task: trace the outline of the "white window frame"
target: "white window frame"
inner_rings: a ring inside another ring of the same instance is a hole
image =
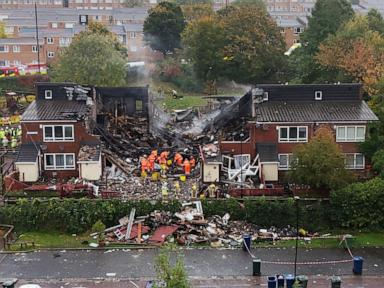
[[[33,53],[37,53],[38,51],[38,47],[35,45],[33,45],[31,49]]]
[[[58,28],[58,23],[56,22],[52,22],[51,27],[55,29]]]
[[[279,126],[278,129],[278,142],[281,143],[303,143],[308,142],[308,126]],[[292,128],[296,128],[297,130],[297,137],[295,138],[290,138],[290,131],[288,131]],[[306,134],[305,140],[304,138],[299,138],[299,132],[300,128],[305,128]],[[287,129],[287,138],[281,138],[281,129]]]
[[[336,129],[336,142],[340,143],[345,142],[364,142],[365,140],[366,130],[366,126],[362,125],[355,125],[357,126],[351,125],[346,125],[344,126],[336,126],[335,131]],[[354,128],[354,138],[352,139],[348,139],[348,134],[347,132],[348,128]],[[358,128],[363,128],[364,130],[364,137],[362,138],[358,138],[357,136],[357,132]],[[340,134],[339,129],[344,129],[344,137],[340,137]]]
[[[278,170],[289,170],[291,169],[291,165],[292,159],[289,159],[293,157],[293,154],[291,153],[279,153],[278,156],[278,162],[279,160],[278,166]],[[281,165],[280,158],[282,156],[286,156],[287,158],[287,164],[285,165]]]
[[[351,170],[361,170],[365,169],[365,156],[361,153],[345,153],[345,157],[347,158],[349,154],[350,155],[353,155],[354,159],[353,160],[353,166],[347,166],[347,160],[346,158],[345,161],[345,168]],[[363,164],[361,166],[357,166],[356,161],[356,159],[358,155],[361,155],[363,158]]]
[[[43,141],[46,142],[74,142],[74,125],[43,125]],[[55,127],[62,127],[62,133],[63,137],[56,137],[55,134]],[[66,128],[69,127],[72,129],[72,137],[66,137],[65,134],[65,128]],[[45,133],[45,129],[48,128],[49,126],[52,130],[52,137],[46,137]]]
[[[264,101],[268,101],[269,95],[269,93],[267,92],[263,92],[262,100]]]
[[[54,58],[54,52],[50,51],[47,52],[47,57],[50,58]]]
[[[136,37],[136,32],[130,32],[130,37],[131,39],[135,39]]]
[[[44,154],[44,166],[45,170],[75,170],[76,168],[76,164],[75,153],[48,153]],[[56,159],[57,155],[62,155],[64,158],[64,166],[60,167],[57,167],[56,163]],[[67,165],[67,163],[66,156],[70,156],[69,155],[73,157],[73,165]],[[53,165],[47,165],[47,157],[49,156],[53,156]]]
[[[315,100],[322,100],[322,91],[315,91]]]
[[[47,37],[46,40],[47,44],[54,44],[54,38],[52,37]]]
[[[44,96],[44,98],[48,100],[52,99],[52,90],[45,90],[44,93],[45,98]]]
[[[8,53],[9,51],[9,46],[7,45],[0,45],[0,46],[4,47],[4,51],[0,51],[0,53]]]
[[[12,51],[14,52],[12,53],[20,53],[20,46],[18,45],[13,45]]]

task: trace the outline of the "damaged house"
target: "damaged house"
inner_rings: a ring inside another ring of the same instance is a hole
[[[243,126],[245,138],[228,141],[220,141],[220,148],[222,155],[229,155],[234,157],[223,156],[223,169],[228,172],[229,177],[238,182],[244,181],[247,173],[256,173],[260,183],[276,182],[280,180],[285,171],[289,170],[293,159],[293,150],[299,144],[309,142],[319,129],[326,129],[330,131],[346,156],[346,168],[351,169],[363,176],[368,169],[364,156],[359,149],[358,143],[365,141],[367,133],[367,124],[378,119],[362,98],[362,86],[358,84],[325,84],[297,85],[263,84],[255,87],[249,94],[251,104],[248,113],[251,115]]]
[[[25,111],[22,116],[22,143],[15,164],[16,169],[19,173],[19,180],[25,182],[34,182],[42,177],[46,179],[55,178],[62,180],[74,177],[78,177],[89,180],[98,180],[102,173],[101,148],[99,138],[91,133],[96,118],[95,93],[93,88],[80,86],[73,83],[36,83],[37,94],[36,99]]]

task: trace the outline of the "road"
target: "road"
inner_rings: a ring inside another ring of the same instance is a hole
[[[97,287],[102,279],[108,279],[117,285],[128,279],[135,279],[141,284],[140,280],[154,278],[155,274],[153,263],[158,251],[156,249],[132,250],[127,249],[104,251],[100,250],[58,251],[39,251],[30,253],[0,254],[0,278],[6,278],[13,277],[26,280],[37,279],[45,283],[49,279],[100,279],[92,284],[96,286],[76,286],[80,287]],[[293,264],[272,264],[262,263],[261,273],[264,277],[250,277],[252,273],[252,260],[248,253],[241,250],[189,249],[179,250],[184,257],[186,269],[189,275],[195,282],[195,287],[216,287],[211,284],[196,284],[200,281],[222,281],[227,282],[234,278],[237,284],[243,282],[254,285],[263,283],[266,275],[293,273]],[[352,277],[352,262],[325,264],[298,265],[298,274],[311,275],[318,278],[318,283],[325,280],[329,287],[329,280],[320,275],[343,275],[347,279],[354,281],[359,281],[356,287],[375,287],[374,283],[370,280],[371,286],[363,286],[363,279],[373,279],[380,282],[384,271],[384,249],[373,249],[361,249],[353,251],[354,255],[362,256],[364,260],[363,275],[368,277]],[[342,249],[300,249],[298,255],[298,262],[336,261],[350,259],[349,253]],[[294,249],[256,249],[251,252],[264,261],[276,261],[291,262],[294,258]],[[318,285],[309,287],[323,287]],[[107,287],[121,287],[109,285]],[[222,284],[218,287],[227,287]],[[49,287],[61,287],[59,286],[45,286]],[[236,284],[228,287],[236,287]],[[131,287],[126,283],[126,287]]]

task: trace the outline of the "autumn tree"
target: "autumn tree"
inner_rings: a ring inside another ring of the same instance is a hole
[[[225,38],[225,32],[221,24],[215,16],[208,16],[189,23],[186,28],[183,34],[183,42],[186,55],[192,62],[196,73],[199,78],[203,80],[215,80],[221,75],[224,63],[223,56],[223,50]]]
[[[294,70],[292,73],[291,78],[298,78],[304,83],[309,83],[329,81],[333,82],[338,80],[336,76],[338,71],[326,70],[318,64],[316,62],[314,58],[315,55],[318,51],[320,43],[324,41],[328,36],[334,34],[342,24],[352,18],[354,14],[351,4],[348,0],[318,0],[315,5],[312,14],[308,19],[308,27],[300,36],[300,40],[302,44],[302,48],[298,49],[290,56],[297,59],[297,61],[293,62]]]
[[[212,4],[200,3],[193,3],[195,4],[191,4],[183,5],[181,6],[183,13],[187,22],[191,22],[199,19],[204,17],[213,16],[214,14],[213,8]]]
[[[99,86],[118,86],[125,85],[126,81],[126,70],[125,66],[126,62],[120,51],[116,49],[115,43],[110,37],[97,33],[80,33],[74,37],[70,46],[63,50],[59,57],[57,62],[53,66],[53,75],[54,81],[71,81],[79,84],[83,84]]]
[[[0,40],[1,38],[5,38],[8,36],[6,36],[4,23],[0,21]]]
[[[176,48],[180,48],[181,42],[181,33],[184,29],[185,25],[185,20],[181,7],[173,3],[164,1],[149,10],[149,14],[144,23],[144,40],[153,50],[162,52],[165,57],[169,53],[173,53]]]
[[[265,4],[263,0],[237,0],[233,2],[232,1],[231,5],[239,5],[254,6],[259,8],[260,9],[266,9],[266,8]]]
[[[320,46],[319,52],[316,56],[317,61],[325,67],[339,69],[352,76],[355,80],[364,84],[364,88],[369,94],[373,95],[378,92],[377,87],[378,82],[384,77],[384,37],[380,32],[376,31],[375,24],[371,30],[372,23],[368,16],[356,16],[341,27],[336,34],[331,36],[324,42]]]
[[[222,27],[225,34],[225,44],[222,50],[225,64],[223,70],[223,75],[230,79],[243,83],[255,83],[273,79],[284,65],[284,59],[285,43],[277,26],[275,21],[270,17],[266,10],[260,9],[255,6],[240,5],[238,6],[232,6],[219,14],[219,22]]]
[[[291,169],[288,173],[288,178],[292,183],[299,184],[304,184],[316,189],[336,189],[341,187],[345,184],[348,184],[352,176],[350,172],[345,169],[345,157],[340,148],[334,141],[334,135],[328,131],[324,130],[318,132],[316,136],[311,139],[308,143],[298,145],[293,154],[293,158],[298,160],[292,162]]]

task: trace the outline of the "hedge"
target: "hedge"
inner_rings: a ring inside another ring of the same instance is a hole
[[[52,229],[70,233],[80,233],[89,230],[96,221],[100,220],[108,226],[116,225],[119,218],[129,214],[130,210],[135,206],[137,215],[146,215],[155,210],[162,210],[174,212],[179,211],[181,207],[179,202],[173,202],[165,203],[153,201],[136,201],[122,202],[118,200],[61,199],[53,198],[45,201],[37,199],[30,201],[21,198],[15,205],[8,205],[0,208],[0,222],[15,225],[17,229],[24,231],[46,229]],[[269,201],[262,197],[254,200],[239,201],[235,199],[221,200],[211,200],[203,201],[203,209],[206,218],[215,215],[223,215],[228,212],[233,220],[244,220],[267,228],[271,226],[284,227],[295,223],[296,208],[292,199],[282,201],[278,200]],[[328,227],[327,220],[323,213],[326,202],[318,202],[306,204],[301,200],[300,211],[301,226],[311,229],[317,229],[321,227]]]
[[[0,208],[0,223],[15,225],[17,229],[24,231],[30,230],[51,229],[72,233],[78,233],[88,231],[96,221],[100,220],[108,226],[116,225],[121,217],[128,215],[132,208],[136,207],[136,215],[146,215],[155,210],[163,210],[173,212],[180,211],[180,203],[176,201],[167,203],[145,200],[123,202],[119,200],[63,199],[53,198],[49,200],[35,200],[20,199],[15,205],[7,205]],[[299,200],[299,206],[300,226],[307,229],[316,231],[330,229],[346,228],[355,229],[368,229],[375,230],[384,228],[384,179],[376,178],[367,182],[352,184],[340,190],[332,192],[329,201],[311,201]],[[263,197],[254,199],[230,199],[206,200],[202,202],[205,217],[216,215],[222,216],[226,213],[231,214],[231,220],[244,220],[268,229],[270,226],[283,227],[296,224],[296,204],[292,198],[283,198],[271,200]]]

